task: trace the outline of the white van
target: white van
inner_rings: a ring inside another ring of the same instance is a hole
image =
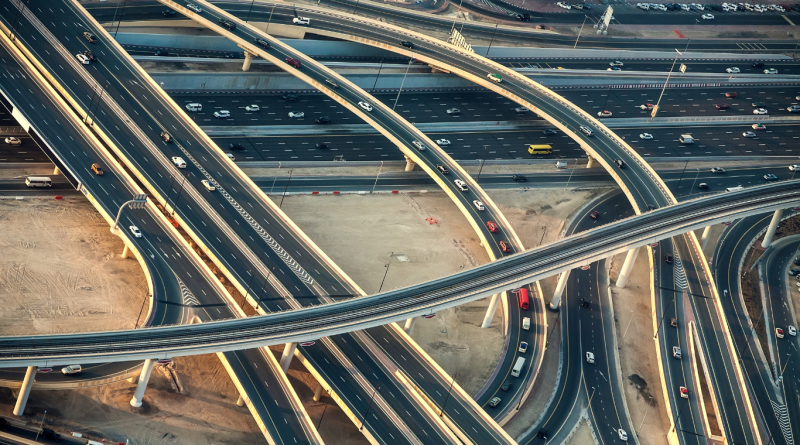
[[[730,192],[739,191],[744,189],[745,188],[741,186],[737,186],[735,187],[729,187],[725,189],[726,192]]]
[[[28,176],[25,181],[26,186],[33,188],[42,187],[51,187],[52,183],[51,178],[47,177],[42,177]]]
[[[202,111],[202,105],[199,103],[190,103],[186,105],[186,109],[189,111],[193,112]]]
[[[568,167],[568,165],[566,161],[557,161],[556,166],[557,169],[567,169]]]
[[[232,161],[235,161],[235,156],[233,154],[229,153],[225,153],[228,158]]]
[[[525,330],[529,330],[530,328],[530,323],[531,321],[529,317],[525,317],[523,318],[522,329]]]
[[[695,142],[694,141],[693,137],[689,134],[682,134],[679,139],[681,143],[686,144],[692,144]]]
[[[69,365],[61,369],[61,372],[65,375],[71,375],[80,373],[82,369],[81,365],[77,364],[75,365]]]
[[[296,17],[292,20],[294,24],[307,26],[310,25],[310,19],[305,17]]]
[[[182,157],[174,156],[170,158],[175,166],[176,165],[178,168],[182,169],[186,168],[186,163]]]
[[[514,377],[519,377],[519,376],[524,365],[526,360],[524,357],[518,357],[516,362],[512,370],[511,375]]]

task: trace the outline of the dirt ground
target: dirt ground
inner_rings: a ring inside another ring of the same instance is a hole
[[[565,445],[589,445],[595,443],[593,438],[591,434],[591,431],[585,419],[581,419],[577,428],[573,431],[572,435],[565,443]]]
[[[158,365],[152,373],[142,408],[133,408],[129,403],[136,385],[125,381],[87,389],[64,391],[32,391],[25,412],[25,419],[39,422],[46,411],[45,423],[62,434],[75,431],[91,439],[125,443],[129,438],[132,444],[163,444],[232,445],[265,443],[265,439],[246,406],[236,407],[238,395],[235,387],[215,354],[175,358],[173,366],[179,376],[185,393],[179,394],[173,387],[165,372]],[[0,415],[11,417],[15,399],[8,388],[0,388]]]
[[[641,247],[628,283],[623,290],[612,285],[612,296],[617,320],[616,324],[625,394],[628,407],[635,430],[642,445],[662,445],[669,426],[660,380],[653,333],[649,264],[647,256],[648,250]],[[626,254],[622,253],[614,257],[611,272],[612,284],[616,279]]]
[[[86,199],[50,199],[0,200],[0,317],[0,331],[3,335],[108,330],[133,327],[148,293],[145,277],[137,261],[120,259],[123,242],[110,233],[108,224]]]

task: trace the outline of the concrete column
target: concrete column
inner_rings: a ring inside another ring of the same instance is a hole
[[[620,288],[624,288],[627,283],[629,276],[635,262],[639,249],[635,248],[628,251],[626,258],[623,264],[622,268],[616,281],[616,287]]]
[[[702,249],[705,249],[708,242],[709,237],[711,228],[711,226],[706,226],[703,232],[700,240]]]
[[[592,156],[588,156],[587,168],[592,168],[594,165],[594,159]]]
[[[780,209],[775,211],[775,212],[762,242],[762,247],[766,248],[770,246],[775,233],[778,226],[781,220],[783,213],[783,209]]]
[[[296,342],[286,344],[280,361],[280,365],[284,373],[288,371],[291,361],[297,346]]]
[[[60,173],[60,169],[56,166],[55,166],[52,174],[55,175],[59,175]]]
[[[560,276],[552,299],[550,305],[550,310],[557,310],[559,307],[561,298],[565,289],[566,285],[571,269],[562,272]]]
[[[322,395],[323,389],[322,385],[318,383],[314,393],[313,400],[313,401],[318,402],[320,401]]]
[[[413,171],[414,168],[416,164],[412,159],[405,155],[404,156],[406,161],[406,165],[404,171],[408,172],[409,171]]]
[[[126,245],[124,245],[123,251],[121,255],[121,258],[124,259],[128,258],[128,257],[130,253],[129,247]]]
[[[35,380],[35,376],[38,368],[30,365],[27,370],[13,411],[13,414],[17,416],[22,416],[32,387]]]
[[[404,327],[405,332],[410,333],[413,328],[414,325],[417,317],[413,317],[406,320]]]
[[[134,395],[130,402],[131,406],[137,407],[141,407],[144,393],[146,388],[149,381],[150,376],[156,360],[150,359],[146,359],[144,363]]]
[[[500,301],[501,293],[493,295],[481,326],[481,328],[486,328],[490,327],[491,323],[496,311],[496,309]]]
[[[245,400],[241,394],[239,394],[236,404],[236,405],[240,407],[245,405]]]
[[[249,71],[254,56],[252,54],[245,51],[244,53],[245,55],[245,60],[242,67],[242,71]]]

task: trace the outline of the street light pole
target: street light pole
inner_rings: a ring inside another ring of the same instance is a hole
[[[490,44],[484,57],[488,57],[489,52],[493,43],[494,38],[496,34],[497,29],[499,25],[499,22],[497,22],[495,27],[492,37],[490,41]]]
[[[451,384],[449,388],[448,392],[439,414],[440,417],[443,417],[446,404],[450,397],[455,380],[458,374],[454,374],[451,379]]]
[[[407,66],[407,69],[401,82],[400,88],[392,108],[393,112],[397,105],[400,95],[402,91],[407,74],[410,68],[410,66],[414,59],[414,56],[412,52],[409,62]]]
[[[390,262],[385,265],[385,269],[386,268],[384,276],[381,283],[379,287],[378,293],[380,293],[382,289],[382,287],[388,274],[388,271],[391,264],[391,256],[393,256],[393,251],[390,255]]]
[[[265,33],[268,33],[268,30],[271,23],[271,18],[272,16],[276,5],[272,5],[274,6],[272,7],[268,21],[268,23],[265,30]]]
[[[477,174],[476,180],[476,184],[479,179],[487,156],[488,156],[488,145],[484,145],[485,153],[484,151],[484,156],[482,160],[478,175]]]
[[[460,0],[458,8],[458,10],[454,16],[453,25],[452,23],[451,30],[451,34],[454,28],[455,22],[461,9],[461,5],[463,1],[464,0]]]
[[[43,425],[46,415],[47,411],[45,409],[43,416],[40,426],[40,431],[38,431],[35,440],[35,442],[38,442],[38,438],[43,429]]]
[[[25,7],[29,2],[29,0],[24,4],[22,4],[19,10],[13,23],[10,35],[12,42],[16,39],[16,28],[19,23],[20,16],[24,11]]]
[[[374,92],[376,88],[380,73],[382,69],[382,65],[384,60],[385,59],[381,58],[379,69],[379,70],[377,73],[374,85],[373,84],[372,92]]]
[[[655,112],[657,113],[660,103],[672,72],[677,61],[678,56],[680,56],[684,54],[682,53],[676,49],[675,48],[676,54],[676,55],[670,70],[667,78],[665,82],[655,108]],[[651,122],[654,117],[655,116],[651,115]],[[688,49],[688,45],[687,43],[687,47]]]
[[[293,170],[290,170],[290,174],[288,179],[286,185],[281,201],[279,205],[279,208],[283,207],[282,206],[283,201],[286,195],[288,188],[293,172]]]
[[[126,202],[121,205],[118,211],[118,213],[111,230],[112,234],[116,230],[122,211],[126,206],[130,206],[130,208],[135,209],[143,208],[147,201],[147,194],[136,194],[133,199]]]
[[[577,47],[578,41],[582,32],[582,30],[588,17],[588,16],[585,15],[585,18],[582,25],[581,26],[578,36],[577,36],[575,44],[573,48],[574,49]]]
[[[270,190],[270,196],[274,190],[275,183],[277,179],[277,176],[280,171],[282,164],[282,162],[279,162],[279,167],[278,172],[276,172],[273,182],[273,184]]]
[[[118,23],[117,27],[115,31],[114,37],[116,40],[116,38],[119,28],[121,24],[121,18],[118,22]],[[124,10],[126,6],[127,1],[123,1],[123,5],[122,10],[120,13],[120,17],[124,15]],[[112,22],[112,27],[113,25],[113,20]]]
[[[251,6],[248,13],[247,17],[245,21],[247,23],[249,20],[250,15],[252,11],[254,3],[255,0],[254,0],[251,2]]]
[[[380,389],[381,388],[379,385],[373,393],[367,408],[363,416],[361,424],[359,428],[359,432],[360,431],[362,430],[369,411],[374,400],[375,396]]]
[[[381,163],[378,174],[377,174],[375,182],[372,189],[371,193],[374,193],[376,188],[380,173],[381,173],[383,164],[383,161],[381,161]]]

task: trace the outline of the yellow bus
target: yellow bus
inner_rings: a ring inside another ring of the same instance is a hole
[[[546,155],[552,153],[552,147],[546,143],[541,145],[529,145],[528,152],[532,155]]]

